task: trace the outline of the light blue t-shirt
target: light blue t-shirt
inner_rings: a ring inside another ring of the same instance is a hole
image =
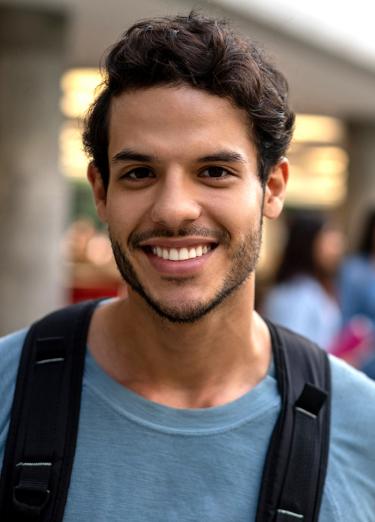
[[[214,408],[191,410],[174,409],[148,401],[126,389],[108,376],[87,353],[77,447],[64,522],[254,522],[263,467],[269,441],[279,410],[280,402],[275,379],[270,374],[247,394],[232,403]],[[331,358],[333,390],[331,442],[328,470],[319,522],[375,522],[375,383],[335,358]],[[18,362],[25,331],[0,339],[0,463],[3,455]]]

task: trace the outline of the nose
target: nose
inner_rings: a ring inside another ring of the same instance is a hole
[[[155,194],[155,199],[152,206],[151,213],[151,219],[155,224],[176,230],[198,219],[201,213],[201,207],[197,200],[197,193],[192,180],[183,172],[170,172],[159,183],[158,189]]]

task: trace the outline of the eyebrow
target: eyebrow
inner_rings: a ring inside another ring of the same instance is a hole
[[[149,162],[157,161],[153,155],[144,154],[134,151],[135,150],[125,148],[119,152],[114,155],[111,160],[112,163],[122,162],[126,161]]]
[[[246,161],[243,155],[237,152],[231,151],[224,151],[219,151],[212,154],[203,156],[198,158],[197,161],[199,163],[212,162],[220,162],[231,163],[235,162],[246,163]],[[111,160],[112,163],[131,161],[143,162],[147,162],[149,163],[158,161],[158,158],[152,155],[145,154],[137,152],[131,149],[125,148],[114,155]]]
[[[224,162],[229,163],[236,162],[247,163],[243,155],[239,153],[232,151],[219,151],[215,153],[198,158],[198,162]]]

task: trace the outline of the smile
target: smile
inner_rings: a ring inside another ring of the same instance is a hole
[[[200,257],[208,253],[211,249],[211,245],[198,245],[200,246],[185,248],[187,247],[179,248],[152,247],[152,253],[156,256],[165,260],[178,261],[184,261],[195,258]]]

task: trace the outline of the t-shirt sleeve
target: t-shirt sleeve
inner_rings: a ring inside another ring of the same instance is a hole
[[[345,499],[345,505],[341,502],[338,508],[340,512],[340,520],[355,520],[372,521],[375,511],[375,382],[337,358],[330,356],[332,375],[332,410],[331,439],[328,470],[329,483],[327,486],[333,496],[338,498]],[[353,518],[348,518],[351,512]]]
[[[0,406],[0,467],[2,466],[4,451],[8,430],[11,410],[20,356],[27,330],[25,329],[9,335],[0,339],[0,395],[1,399]]]

